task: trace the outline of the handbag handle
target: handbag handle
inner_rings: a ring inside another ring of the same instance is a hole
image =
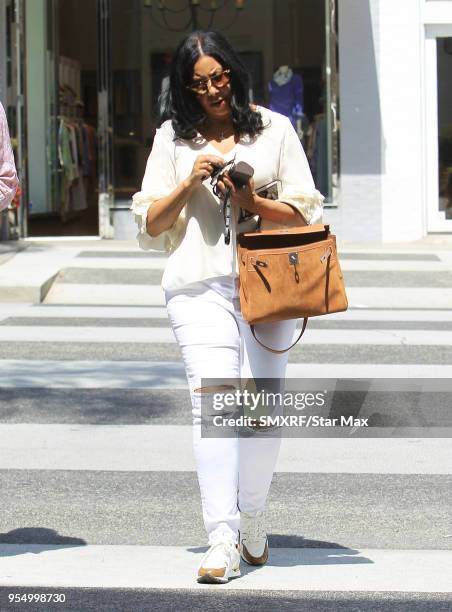
[[[303,323],[301,331],[297,339],[288,348],[280,350],[268,347],[264,344],[256,337],[255,332],[254,325],[250,324],[251,331],[256,341],[264,348],[269,351],[273,353],[280,354],[285,353],[298,343],[302,336],[306,328],[308,320],[308,316],[303,319]]]

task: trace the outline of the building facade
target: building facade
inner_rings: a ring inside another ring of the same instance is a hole
[[[138,190],[158,122],[160,94],[165,90],[172,52],[184,33],[196,28],[221,30],[239,52],[252,77],[252,100],[289,115],[305,148],[318,189],[326,196],[325,219],[344,240],[406,241],[419,239],[431,232],[452,232],[452,123],[452,0],[301,0],[157,0],[86,0],[81,11],[79,0],[0,0],[0,98],[7,111],[22,189],[19,207],[6,213],[10,237],[95,235],[107,238],[131,238],[137,233],[128,210],[132,193]]]
[[[365,0],[339,0],[339,46],[341,125],[341,186],[337,207],[326,216],[346,239],[394,241],[416,240],[430,233],[452,231],[452,159],[450,155],[452,130],[452,2],[448,0]]]

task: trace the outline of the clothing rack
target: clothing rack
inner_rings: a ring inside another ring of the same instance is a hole
[[[69,114],[61,113],[56,116],[58,124],[58,157],[60,177],[60,213],[64,221],[73,217],[73,213],[88,209],[87,193],[96,184],[96,131],[94,127],[87,124],[80,115],[77,107],[82,107],[82,103],[74,100],[74,104],[68,106],[67,99],[64,107],[69,108]]]

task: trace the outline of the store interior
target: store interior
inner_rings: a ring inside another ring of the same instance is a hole
[[[97,109],[96,34],[96,6],[94,2],[85,2],[83,12],[72,0],[58,0],[52,13],[48,12],[48,69],[50,85],[55,89],[50,94],[51,103],[49,109],[48,150],[52,158],[49,162],[50,173],[49,182],[51,186],[49,211],[29,215],[28,229],[30,236],[73,236],[98,234],[98,198],[97,133],[98,115]]]
[[[446,219],[452,219],[452,38],[437,38],[437,59],[438,107],[438,123],[439,199],[439,210],[443,211]]]
[[[318,189],[325,194],[328,188],[327,180],[325,103],[326,99],[325,66],[325,2],[317,0],[247,0],[241,12],[232,0],[216,13],[213,28],[223,32],[240,54],[252,77],[252,97],[255,102],[287,115],[291,120],[305,149]],[[56,11],[48,15],[47,28],[53,22],[54,79],[49,81],[57,90],[54,107],[50,106],[53,141],[47,149],[53,157],[49,166],[52,200],[45,211],[29,215],[29,236],[75,236],[98,235],[99,164],[97,159],[98,117],[96,1],[84,2],[82,11],[78,0],[56,0]],[[167,82],[172,52],[183,34],[179,26],[187,17],[182,10],[164,15],[141,0],[111,0],[111,45],[113,161],[112,178],[115,201],[128,201],[133,193],[139,189],[158,120],[159,96]],[[171,0],[162,4],[181,9],[187,4],[181,0]],[[206,12],[199,12],[199,27],[207,26]],[[201,5],[209,6],[208,0],[201,0]]]

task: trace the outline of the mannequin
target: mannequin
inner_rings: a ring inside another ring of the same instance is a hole
[[[293,72],[291,68],[286,65],[281,65],[275,72],[273,76],[273,80],[277,83],[278,86],[282,86],[289,82],[293,76]]]
[[[275,72],[272,80],[268,83],[268,88],[270,95],[270,109],[286,116],[290,119],[300,138],[303,137],[302,125],[303,109],[303,81],[301,76],[297,74],[287,65],[281,65]]]

